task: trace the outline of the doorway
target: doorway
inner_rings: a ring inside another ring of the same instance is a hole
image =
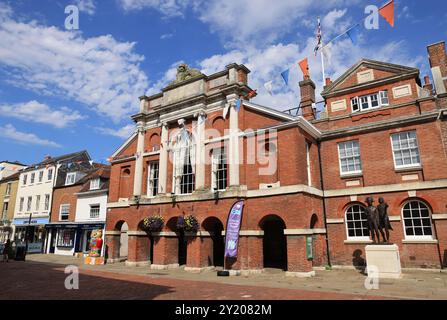
[[[183,230],[179,230],[178,233],[178,260],[179,266],[186,265],[187,259],[187,239]]]
[[[208,256],[208,265],[216,267],[224,267],[224,247],[225,249],[224,236],[221,234],[224,229],[222,222],[218,218],[214,217],[209,217],[205,219],[202,225],[205,230],[210,233],[212,242],[211,251]]]
[[[262,223],[260,227],[264,230],[263,245],[263,252],[264,268],[275,268],[285,270],[287,269],[287,246],[286,237],[284,234],[284,230],[286,227],[284,221],[280,217],[272,215],[265,218]]]
[[[127,260],[128,252],[128,224],[125,222],[123,222],[123,223],[120,230],[121,231],[120,235],[119,250],[119,257],[120,261],[123,260]]]

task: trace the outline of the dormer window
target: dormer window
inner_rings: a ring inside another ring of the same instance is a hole
[[[90,190],[95,190],[99,189],[100,185],[100,180],[101,179],[97,178],[90,181]]]
[[[386,91],[379,91],[379,92],[363,96],[351,98],[351,102],[352,112],[366,111],[367,110],[389,105],[388,92]]]
[[[65,185],[71,185],[75,183],[76,179],[76,173],[68,173],[66,177]]]

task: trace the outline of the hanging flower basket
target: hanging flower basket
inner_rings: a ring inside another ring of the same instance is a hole
[[[199,222],[196,217],[192,216],[194,215],[189,215],[184,218],[184,223],[183,221],[184,226],[183,229],[187,232],[195,232],[199,231]]]
[[[163,217],[159,215],[155,215],[155,216],[146,217],[143,221],[143,225],[145,230],[151,232],[155,232],[160,231],[163,227],[164,223],[164,219]]]

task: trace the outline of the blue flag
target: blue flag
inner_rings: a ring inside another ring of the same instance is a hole
[[[288,85],[289,77],[289,69],[286,70],[281,73],[281,75],[286,85]]]
[[[357,24],[347,31],[347,34],[351,40],[354,45],[356,45],[358,43],[358,39],[360,26],[361,25]]]
[[[241,99],[238,99],[236,102],[235,106],[235,110],[238,112],[239,112],[241,105]]]

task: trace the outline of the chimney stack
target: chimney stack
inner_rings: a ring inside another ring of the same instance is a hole
[[[47,154],[47,155],[44,156],[44,161],[50,160],[52,157],[51,156]]]
[[[325,85],[328,86],[332,84],[332,81],[330,77],[326,77],[325,81]]]
[[[305,119],[310,121],[316,119],[315,113],[313,109],[313,105],[315,102],[315,83],[308,77],[304,77],[304,80],[299,83],[301,99],[300,103],[300,107],[302,111],[302,115]]]
[[[427,48],[429,56],[429,60],[433,78],[435,88],[437,94],[443,94],[447,93],[447,58],[445,46],[445,42],[440,42],[435,44],[429,45]]]
[[[424,89],[429,91],[431,96],[432,94],[433,96],[433,86],[430,81],[430,78],[427,74],[424,78],[424,83],[423,87]]]

